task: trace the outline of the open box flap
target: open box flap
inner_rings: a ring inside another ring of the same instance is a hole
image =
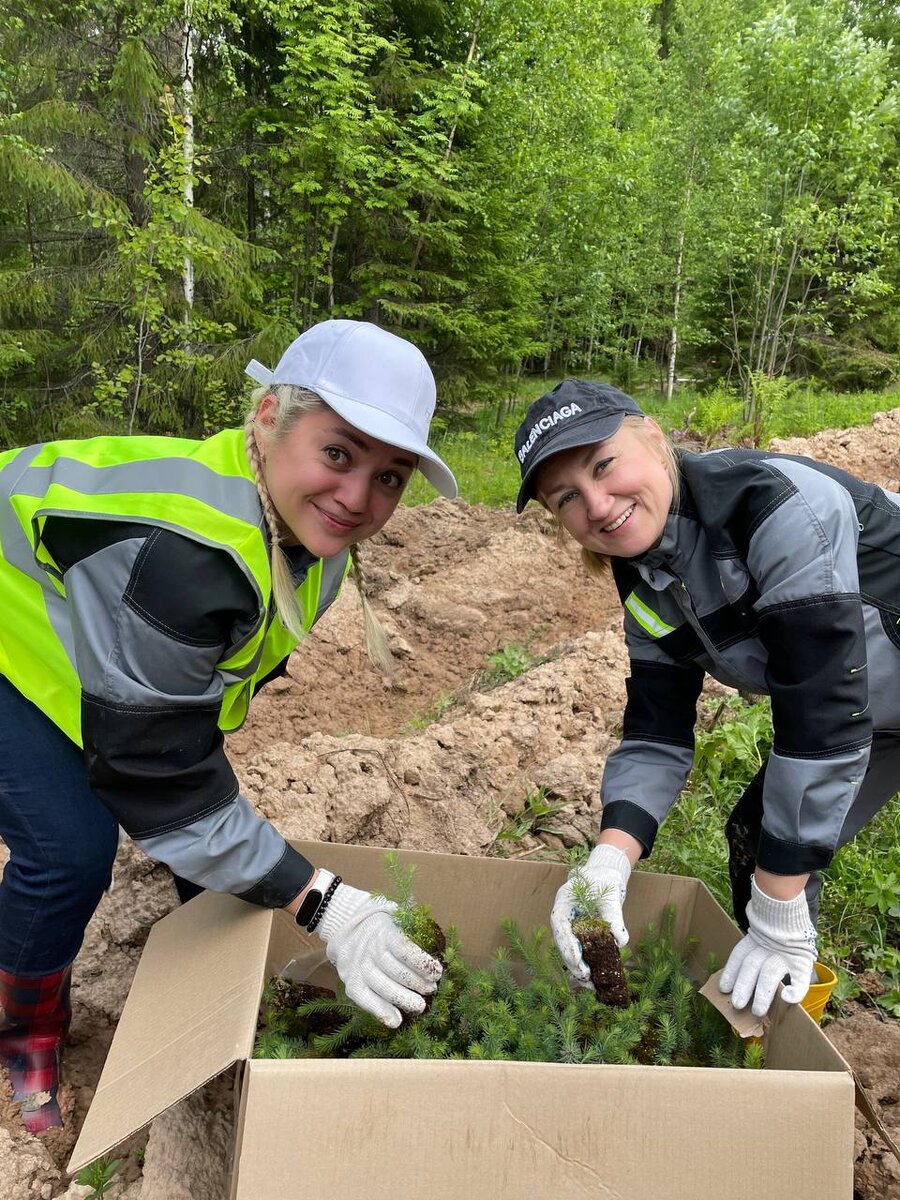
[[[203,893],[156,924],[150,933],[92,1103],[67,1169],[72,1173],[92,1161],[252,1050],[261,993],[273,912],[221,894]]]

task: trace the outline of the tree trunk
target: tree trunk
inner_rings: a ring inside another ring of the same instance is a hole
[[[549,325],[547,331],[547,339],[544,357],[543,374],[545,381],[549,373],[549,369],[555,326],[556,311],[558,303],[558,295],[555,295],[550,307],[550,314]]]
[[[665,393],[666,401],[671,402],[674,390],[678,345],[678,323],[681,295],[685,240],[685,231],[683,227],[680,232],[676,262],[672,317],[668,352],[667,373]]]
[[[335,221],[330,238],[327,262],[327,304],[328,312],[332,313],[335,305],[334,288],[334,260],[340,227],[340,223]]]
[[[476,16],[466,60],[465,66],[467,69],[475,55],[482,16],[488,0],[482,0]],[[412,263],[412,271],[417,269],[424,243],[425,230],[429,224],[434,206],[429,205],[424,217],[419,235],[416,242]],[[442,161],[446,164],[449,160],[455,139],[458,122],[458,116],[453,122],[449,131]]]
[[[184,180],[184,197],[187,208],[192,209],[194,201],[193,178],[194,154],[193,81],[194,75],[193,34],[191,23],[191,10],[192,0],[185,0],[184,17],[182,28],[182,94],[184,117],[183,148]],[[183,264],[183,287],[186,329],[190,329],[195,289],[194,266],[190,253],[186,251]],[[190,351],[190,345],[187,339],[184,347],[186,352]]]

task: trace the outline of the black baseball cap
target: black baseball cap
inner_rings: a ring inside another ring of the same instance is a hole
[[[537,468],[552,456],[566,450],[604,440],[616,432],[627,414],[644,415],[637,403],[628,395],[612,385],[576,379],[566,379],[532,403],[516,433],[515,450],[521,467],[522,479],[515,508],[519,514],[534,495],[534,484]]]

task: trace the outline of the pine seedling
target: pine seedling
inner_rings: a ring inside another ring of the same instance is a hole
[[[630,995],[618,948],[607,921],[600,916],[599,905],[602,896],[580,869],[576,868],[572,875],[573,903],[578,915],[571,928],[581,945],[583,959],[590,969],[591,979],[599,1002],[612,1007],[626,1007],[630,1002]]]
[[[443,931],[432,916],[429,904],[416,904],[412,890],[417,868],[414,864],[407,868],[402,867],[395,854],[389,850],[384,857],[385,868],[393,884],[393,895],[385,898],[394,900],[398,907],[393,917],[403,933],[428,953],[442,962],[447,940]]]
[[[539,979],[545,976],[547,971],[546,952],[547,930],[541,926],[526,937],[522,934],[514,920],[506,918],[501,921],[501,927],[512,950],[524,964],[533,979]]]
[[[743,1067],[747,1069],[762,1069],[764,1062],[764,1053],[762,1043],[756,1040],[748,1039],[744,1042]]]
[[[304,1056],[313,1057],[346,1057],[360,1044],[365,1043],[369,1044],[386,1040],[390,1033],[384,1025],[373,1016],[353,1005],[347,1004],[348,1013],[345,1021],[331,1032],[316,1034],[309,1039],[308,1047],[312,1053]]]
[[[504,923],[511,950],[499,951],[489,969],[471,967],[463,960],[455,930],[448,930],[445,975],[429,1010],[391,1030],[347,1001],[313,997],[293,1008],[272,1001],[286,996],[285,980],[274,991],[267,989],[256,1056],[403,1058],[466,1058],[544,1061],[740,1066],[760,1066],[762,1049],[743,1045],[722,1017],[693,991],[673,941],[674,915],[669,911],[625,959],[633,1001],[620,1009],[604,1004],[592,990],[570,989],[558,955],[544,930],[524,938],[512,920]],[[307,1036],[294,1036],[295,1022],[331,1021],[333,1028]],[[517,987],[518,960],[531,980]]]
[[[566,1013],[561,1017],[557,1026],[558,1061],[565,1063],[578,1063],[582,1061],[584,1056],[584,1048],[578,1036],[577,1019],[573,1013]]]
[[[654,1056],[654,1062],[663,1065],[671,1062],[679,1046],[679,1032],[671,1015],[664,1012],[660,1017],[658,1025],[658,1037],[657,1046]]]

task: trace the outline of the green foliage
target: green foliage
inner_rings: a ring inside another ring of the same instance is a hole
[[[881,985],[871,993],[877,1004],[893,1016],[900,1017],[900,896],[897,882],[900,878],[900,798],[895,796],[848,846],[839,851],[826,873],[820,909],[821,954],[831,964],[835,963],[856,972],[872,972]]]
[[[749,439],[766,446],[773,438],[808,437],[825,428],[846,428],[869,423],[875,413],[895,407],[900,403],[900,392],[875,392],[833,393],[812,382],[782,379],[760,381],[756,392],[755,425],[746,423],[744,401],[739,390],[722,383],[698,393],[685,389],[678,399],[677,408],[659,411],[651,403],[648,407],[668,430],[687,427],[690,432],[703,438],[708,446],[737,443]]]
[[[726,803],[736,802],[750,781],[762,766],[771,749],[774,737],[770,706],[765,702],[748,704],[736,696],[713,703],[708,710],[711,714],[708,726],[697,736],[694,765],[695,789],[717,799],[724,799]]]
[[[82,1169],[75,1178],[78,1185],[90,1187],[94,1189],[84,1200],[99,1200],[113,1185],[115,1176],[122,1164],[122,1159],[114,1159],[104,1156]]]
[[[871,998],[889,1014],[900,1017],[900,797],[895,797],[869,822],[855,840],[840,850],[824,874],[818,921],[820,958],[837,970],[839,982],[830,1002],[835,1006],[859,992],[852,973],[872,972],[880,983]],[[660,830],[649,869],[700,878],[728,911],[731,907],[724,825],[733,808],[773,744],[769,701],[750,703],[733,698],[709,704],[701,713],[693,771],[687,787]]]
[[[481,690],[489,690],[516,679],[533,667],[545,661],[543,657],[532,654],[528,647],[528,643],[510,642],[489,656],[487,668],[478,673],[478,685]]]
[[[542,832],[553,832],[552,819],[562,807],[562,802],[549,799],[545,788],[541,787],[527,792],[522,808],[497,835],[497,840],[502,842],[519,840],[527,834],[536,834]]]
[[[430,705],[425,711],[410,718],[406,727],[406,732],[418,732],[441,720],[445,714],[454,708],[458,701],[457,695],[450,693],[440,693],[434,699]]]
[[[433,919],[429,904],[417,904],[413,897],[413,885],[417,869],[414,864],[405,869],[392,851],[388,851],[384,857],[385,868],[394,886],[388,898],[397,904],[394,919],[404,934],[429,953],[439,957],[443,949],[441,931]]]
[[[524,935],[510,919],[502,923],[509,947],[498,950],[489,968],[475,968],[464,961],[455,931],[448,931],[444,974],[429,1009],[394,1031],[340,1001],[314,1000],[298,1006],[297,1020],[326,1017],[337,1025],[327,1033],[313,1033],[300,1044],[272,1037],[264,1027],[258,1036],[255,1055],[279,1047],[280,1055],[301,1057],[452,1058],[580,1063],[635,1063],[698,1066],[761,1067],[761,1051],[749,1052],[718,1012],[700,997],[685,973],[681,957],[673,941],[674,908],[668,908],[659,926],[650,928],[627,960],[626,971],[633,1000],[627,1008],[617,1010],[599,1003],[592,991],[571,991],[562,963],[546,928]]]
[[[0,439],[6,442],[116,429],[198,433],[239,418],[247,358],[272,361],[299,329],[325,316],[366,317],[414,338],[435,365],[446,423],[441,446],[470,500],[510,504],[519,476],[508,447],[513,407],[559,374],[594,374],[661,392],[678,404],[679,377],[740,386],[742,426],[755,438],[773,435],[780,408],[796,404],[775,381],[816,377],[848,390],[896,385],[900,347],[900,237],[897,219],[900,140],[895,23],[884,7],[833,0],[684,0],[661,6],[618,0],[449,0],[441,5],[351,0],[288,0],[248,6],[224,0],[191,5],[190,38],[184,33],[184,4],[89,0],[66,6],[26,0],[4,9],[0,38]],[[414,481],[409,503],[432,494]]]
[[[577,864],[573,869],[570,876],[572,888],[573,906],[577,912],[577,924],[597,925],[609,929],[608,923],[600,917],[599,905],[605,889],[598,889],[597,885],[584,874]]]

